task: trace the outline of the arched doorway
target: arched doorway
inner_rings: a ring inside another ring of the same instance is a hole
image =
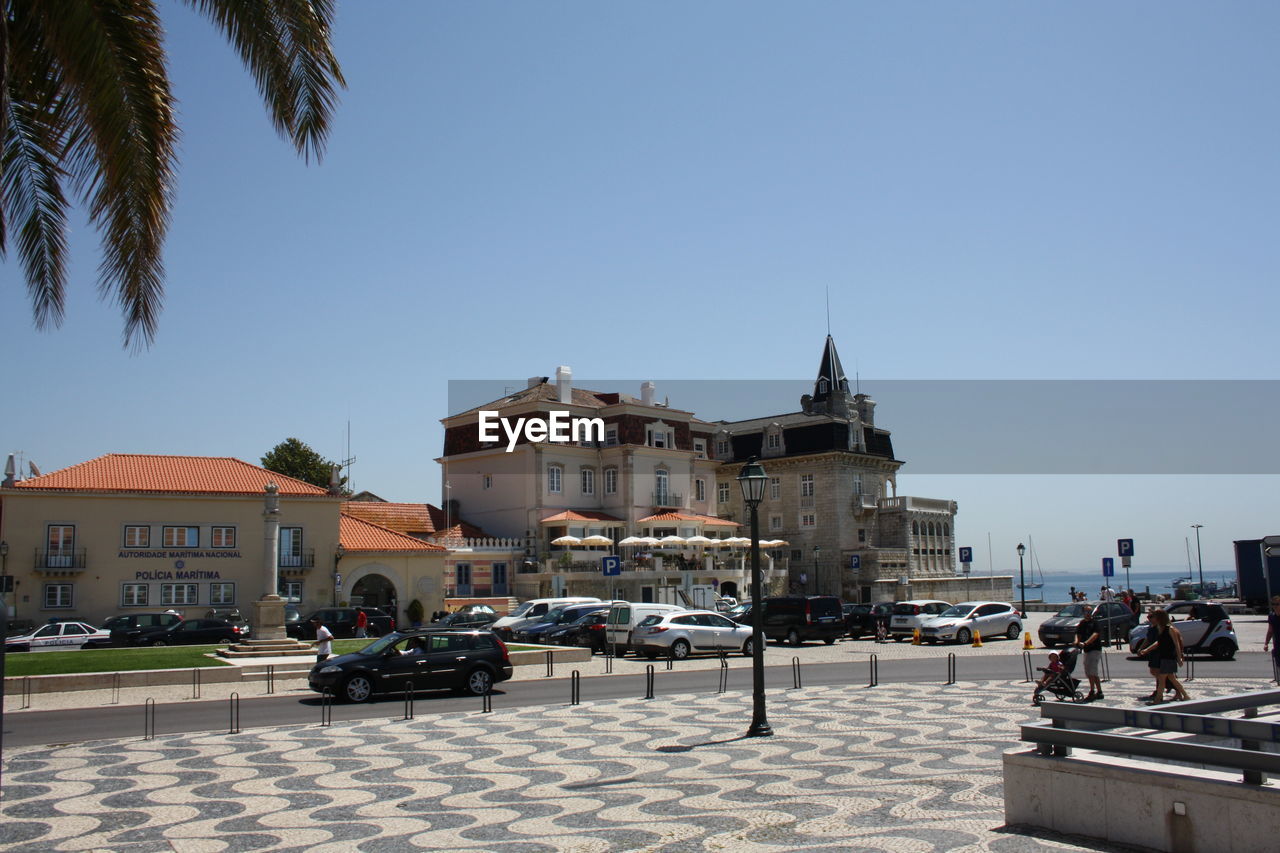
[[[728,597],[739,598],[737,583],[732,581],[725,581],[720,584],[719,592],[722,597]]]
[[[349,600],[351,605],[374,607],[381,609],[394,617],[398,617],[396,610],[397,605],[395,585],[387,578],[379,574],[366,574],[354,583],[349,594]]]

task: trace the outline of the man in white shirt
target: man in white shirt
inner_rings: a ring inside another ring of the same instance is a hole
[[[317,663],[325,661],[332,653],[332,642],[333,636],[330,630],[323,625],[319,616],[314,616],[311,621],[315,629],[317,657]]]
[[[1108,602],[1113,601],[1115,597],[1115,592],[1108,584],[1101,589],[1100,598],[1101,601]]]

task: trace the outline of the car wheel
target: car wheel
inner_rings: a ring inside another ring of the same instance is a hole
[[[824,642],[828,645],[834,645],[836,638],[834,637],[828,637],[824,638]]]
[[[368,700],[372,694],[372,683],[367,675],[357,674],[349,677],[344,683],[342,689],[342,697],[347,701],[353,703],[362,703]]]
[[[893,635],[893,639],[895,643],[902,642],[905,638],[905,636],[900,634]]]
[[[1235,644],[1225,638],[1220,638],[1212,643],[1210,647],[1210,653],[1212,657],[1218,660],[1232,660],[1237,650]]]
[[[743,656],[752,657],[754,653],[754,638],[748,638],[744,643],[742,650]]]
[[[167,646],[168,642],[163,639],[158,639],[151,642],[152,646],[160,647]]]
[[[684,640],[677,640],[671,645],[670,653],[672,658],[678,660],[683,660],[688,658],[691,650],[688,642]]]
[[[1017,623],[1011,623],[1006,632],[1006,637],[1011,640],[1017,640],[1021,632],[1021,626]]]
[[[1044,647],[1051,649],[1056,647],[1056,641],[1043,638],[1041,638],[1041,642]]]
[[[485,695],[491,692],[494,682],[493,675],[489,670],[482,668],[477,668],[467,675],[464,687],[464,690],[475,696],[480,696]]]
[[[861,632],[856,630],[848,632],[848,638],[852,640],[857,640],[861,637]]]
[[[30,651],[30,645],[11,645],[6,647],[6,653],[11,652],[26,652]]]
[[[957,631],[955,641],[959,644],[968,644],[972,639],[972,633],[966,628],[962,628]]]
[[[788,644],[794,647],[800,646],[802,642],[799,632],[794,627],[788,631],[787,640]]]

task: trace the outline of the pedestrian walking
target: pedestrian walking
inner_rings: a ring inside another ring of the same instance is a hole
[[[368,615],[361,609],[357,611],[356,620],[356,629],[355,634],[356,638],[367,638],[368,634]]]
[[[1268,651],[1268,645],[1271,645],[1271,655],[1273,663],[1273,676],[1280,682],[1280,594],[1271,598],[1271,609],[1267,619],[1267,630],[1263,645],[1263,652]]]
[[[1180,633],[1170,622],[1168,613],[1163,610],[1154,610],[1149,615],[1151,629],[1146,638],[1147,645],[1139,651],[1139,655],[1147,658],[1150,672],[1155,679],[1155,690],[1147,700],[1148,704],[1160,704],[1164,702],[1163,696],[1167,686],[1171,686],[1176,692],[1176,701],[1184,701],[1190,698],[1177,677],[1177,672],[1184,659],[1183,647]]]
[[[310,620],[315,630],[317,658],[317,663],[323,662],[331,656],[332,652],[332,644],[333,634],[322,622],[320,616],[315,616]]]
[[[1083,654],[1085,674],[1089,684],[1089,692],[1083,701],[1087,702],[1104,699],[1099,670],[1102,654],[1102,638],[1093,610],[1087,610],[1076,630],[1076,644]]]

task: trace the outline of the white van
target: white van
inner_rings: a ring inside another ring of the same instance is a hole
[[[607,650],[619,656],[632,648],[632,635],[635,628],[643,619],[651,615],[660,615],[676,611],[683,611],[689,609],[681,605],[656,603],[642,603],[622,601],[612,601],[605,625],[605,641]]]
[[[521,603],[509,615],[499,618],[488,627],[504,639],[511,639],[511,626],[518,621],[543,615],[553,608],[568,604],[591,603],[603,603],[601,599],[592,597],[560,597],[532,599]]]

